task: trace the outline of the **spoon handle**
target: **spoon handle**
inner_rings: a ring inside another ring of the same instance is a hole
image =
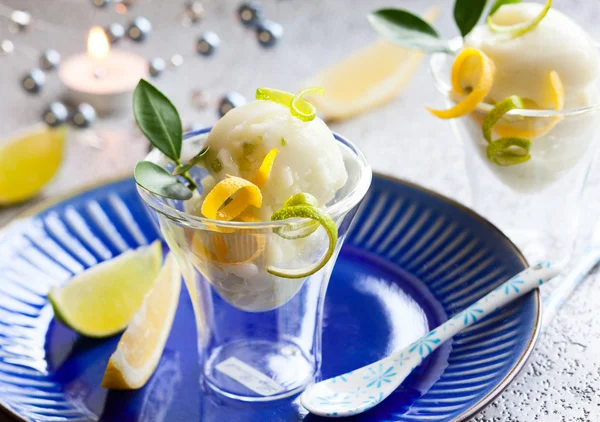
[[[560,273],[560,268],[547,261],[544,261],[519,273],[456,315],[409,346],[407,355],[406,349],[402,352],[395,354],[393,359],[408,360],[415,366],[447,340],[465,329],[498,310],[505,305],[545,283]]]
[[[542,303],[543,307],[542,318],[542,329],[546,330],[562,305],[579,286],[587,276],[600,261],[600,248],[593,248],[587,252],[575,263],[570,268],[570,270],[561,277],[560,284],[546,296]]]

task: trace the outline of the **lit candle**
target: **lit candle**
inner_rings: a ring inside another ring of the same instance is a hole
[[[148,62],[142,57],[132,53],[115,50],[111,51],[107,37],[103,29],[96,26],[90,30],[87,43],[87,54],[77,55],[69,58],[60,66],[59,77],[67,89],[69,99],[75,103],[85,102],[91,104],[99,114],[106,113],[130,106],[131,102],[131,94],[140,78],[148,78]]]

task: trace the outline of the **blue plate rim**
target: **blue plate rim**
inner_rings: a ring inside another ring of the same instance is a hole
[[[529,294],[534,296],[535,310],[535,318],[533,332],[525,349],[510,371],[498,384],[495,388],[482,398],[470,408],[455,418],[451,422],[466,422],[480,412],[491,403],[505,390],[521,371],[529,359],[535,347],[541,331],[541,299],[539,290],[535,289]],[[4,226],[0,228],[0,239],[6,233],[11,226],[22,219],[32,217],[55,205],[96,188],[133,177],[133,173],[127,172],[116,176],[102,179],[102,180],[69,190],[63,193],[29,206],[17,214]],[[496,231],[512,248],[525,266],[530,266],[520,250],[504,233],[488,220],[473,210],[455,200],[435,191],[404,179],[398,178],[372,170],[373,179],[377,178],[384,179],[397,184],[404,185],[446,202]],[[16,413],[0,399],[0,414],[8,415],[18,421],[28,421]]]

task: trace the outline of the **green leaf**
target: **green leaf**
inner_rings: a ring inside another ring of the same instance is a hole
[[[521,0],[496,0],[492,7],[491,8],[488,16],[492,16],[502,5],[509,4],[516,4],[521,3]]]
[[[203,157],[207,152],[208,152],[209,148],[208,146],[204,148],[186,164],[184,165],[180,165],[176,167],[173,173],[174,176],[180,175],[186,172],[198,164]]]
[[[167,97],[156,88],[144,79],[141,79],[136,87],[133,98],[133,108],[136,121],[139,127],[151,144],[172,160],[178,163],[181,152],[183,136],[183,131],[180,117],[177,110]]]
[[[438,34],[433,27],[419,17],[405,10],[388,8],[389,9],[381,9],[371,12],[368,16],[369,23],[380,35],[389,41],[404,47],[423,51],[431,53],[436,52],[442,52],[451,53],[452,51],[449,47],[448,42],[439,38]]]
[[[171,175],[166,169],[152,162],[146,161],[141,161],[136,164],[134,171],[134,176],[137,184],[149,191],[161,196],[172,199],[181,200],[186,200],[192,198],[192,191],[178,180],[175,176]]]
[[[454,8],[454,19],[463,37],[465,37],[477,24],[482,14],[488,0],[456,0]]]

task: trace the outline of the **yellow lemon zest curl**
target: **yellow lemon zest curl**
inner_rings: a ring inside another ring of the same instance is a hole
[[[480,50],[473,48],[468,48],[461,51],[453,63],[451,75],[451,80],[453,91],[460,95],[466,95],[464,99],[451,108],[446,110],[437,110],[427,107],[427,110],[436,116],[443,119],[449,119],[463,116],[472,112],[487,96],[491,89],[493,83],[495,70],[492,60],[484,53]],[[477,58],[480,72],[476,83],[471,92],[467,95],[461,84],[461,79],[463,75],[463,67],[466,61],[472,58]]]

